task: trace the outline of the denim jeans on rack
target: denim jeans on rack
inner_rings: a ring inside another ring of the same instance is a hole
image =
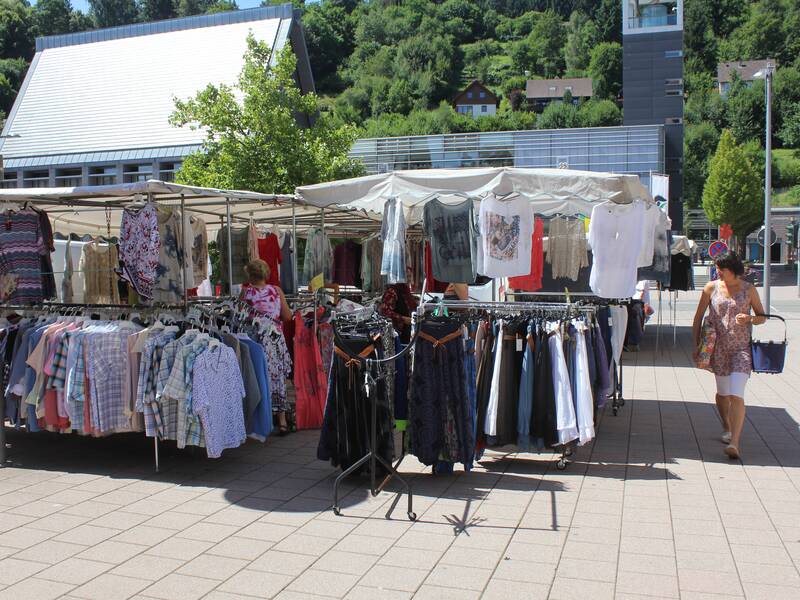
[[[533,404],[535,373],[535,324],[532,320],[526,327],[527,337],[524,342],[524,352],[520,380],[518,398],[518,411],[517,426],[518,438],[517,443],[520,451],[531,451],[531,424]]]

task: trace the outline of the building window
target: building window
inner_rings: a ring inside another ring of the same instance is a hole
[[[89,186],[108,185],[112,185],[117,183],[117,168],[114,166],[95,166],[89,168]]]
[[[683,84],[683,79],[677,78],[673,78],[671,79],[666,79],[665,81],[665,85],[670,86],[682,86]]]
[[[144,182],[153,177],[153,165],[150,163],[143,163],[141,164],[131,164],[123,165],[123,183],[127,183]]]
[[[683,51],[681,50],[667,50],[664,54],[665,58],[682,58],[683,56]]]
[[[49,171],[45,169],[43,170],[36,170],[24,171],[23,178],[23,187],[49,187]]]
[[[549,90],[551,93],[555,93],[557,90],[558,89],[554,86],[550,86],[549,89]]]
[[[487,113],[488,111],[488,106],[486,105],[482,105],[481,108],[481,112],[483,113]]]
[[[473,97],[473,92],[469,91],[468,93],[467,91],[467,97],[468,99],[472,99]]]
[[[481,98],[485,98],[486,96],[486,95],[485,91],[480,91],[479,96]]]
[[[181,162],[165,162],[159,164],[159,180],[167,182],[171,182],[175,181],[175,176],[177,172],[180,168],[182,164]]]
[[[55,180],[56,187],[76,187],[82,185],[82,170],[79,166],[74,168],[66,168],[56,169]]]
[[[0,181],[0,185],[3,188],[16,188],[18,175],[16,171],[4,171],[2,181]]]
[[[571,87],[573,86],[565,86],[564,91],[565,89],[565,93],[568,92],[572,93],[573,88]]]
[[[665,91],[665,95],[673,97],[677,96],[681,96],[683,95],[683,91],[680,87],[675,89],[668,89]]]

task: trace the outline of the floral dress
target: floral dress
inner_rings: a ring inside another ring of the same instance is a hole
[[[292,364],[280,321],[281,299],[277,286],[269,285],[259,288],[247,285],[244,289],[243,300],[253,307],[255,315],[268,317],[266,324],[259,332],[259,341],[264,349],[267,356],[269,384],[273,412],[287,412],[287,418],[289,422],[293,422],[294,407],[287,396],[286,380],[291,374]]]
[[[720,288],[722,282],[716,281],[711,297],[709,316],[716,330],[716,344],[711,359],[711,369],[716,376],[729,376],[732,372],[750,374],[752,367],[752,362],[750,345],[751,333],[751,324],[740,325],[736,323],[736,315],[740,313],[749,314],[751,306],[749,293],[752,286],[749,282],[742,280],[740,290],[730,298]]]

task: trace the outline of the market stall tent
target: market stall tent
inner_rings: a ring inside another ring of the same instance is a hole
[[[436,169],[399,171],[306,186],[298,187],[297,194],[306,205],[320,207],[331,206],[381,215],[387,198],[397,197],[405,208],[407,222],[414,223],[421,221],[423,205],[437,194],[444,203],[463,202],[463,196],[479,197],[489,194],[504,196],[515,192],[535,204],[537,213],[548,215],[559,213],[590,215],[593,203],[607,201],[626,204],[638,199],[652,203],[652,197],[636,175],[604,173],[559,169],[538,169],[503,167],[464,169]]]

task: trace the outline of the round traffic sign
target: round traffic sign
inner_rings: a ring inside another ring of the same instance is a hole
[[[762,225],[757,234],[757,239],[759,244],[763,246],[765,245],[765,229]],[[774,245],[777,241],[777,235],[774,229],[770,228],[770,245]]]
[[[724,241],[718,240],[711,243],[709,247],[708,253],[711,258],[715,258],[720,255],[724,254],[728,252],[728,246]]]

